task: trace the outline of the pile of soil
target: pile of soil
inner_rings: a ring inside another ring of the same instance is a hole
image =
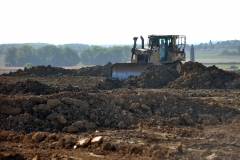
[[[28,75],[35,76],[52,76],[56,75],[61,76],[61,75],[66,76],[96,76],[96,77],[100,76],[104,77],[108,77],[110,76],[111,66],[112,65],[110,62],[103,66],[101,66],[99,65],[91,67],[85,67],[78,69],[66,69],[59,67],[52,67],[51,65],[45,66],[33,66],[33,67],[28,69],[26,68],[23,70],[20,69],[15,72],[11,72],[8,74],[5,73],[2,75],[7,76],[24,76]]]
[[[162,88],[168,84],[168,83],[173,81],[181,75],[175,70],[165,65],[148,65],[146,68],[139,76],[135,77],[130,77],[125,80],[124,81],[122,86],[124,87],[131,88]]]
[[[205,89],[213,89],[215,88],[220,89],[224,89],[229,88],[238,87],[238,84],[231,84],[234,80],[240,78],[238,77],[240,76],[233,72],[225,71],[216,67],[216,66],[207,67],[200,63],[196,62],[187,62],[181,66],[184,73],[183,75],[178,78],[173,82],[172,82],[167,86],[170,88],[174,88],[179,89],[184,88]]]
[[[148,65],[144,71],[138,76],[131,76],[126,79],[108,78],[104,79],[101,83],[99,83],[97,87],[93,88],[96,89],[107,90],[112,89],[123,88],[127,88],[131,89],[136,88],[161,88],[165,87],[168,83],[173,81],[181,75],[175,70],[165,65]]]

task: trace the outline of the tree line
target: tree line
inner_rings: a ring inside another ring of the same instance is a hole
[[[78,64],[80,60],[80,58],[77,52],[77,51],[74,50],[68,47],[57,47],[53,45],[49,45],[36,49],[31,46],[27,45],[23,45],[19,48],[17,48],[13,46],[12,47],[7,49],[4,53],[5,54],[5,58],[6,66],[23,66],[28,63],[30,63],[35,66],[40,65],[65,66],[73,66]]]
[[[126,45],[124,46],[115,46],[107,48],[106,47],[98,46],[92,46],[82,51],[80,55],[81,61],[83,64],[88,65],[94,64],[95,65],[103,65],[107,63],[108,62],[115,63],[119,62],[120,63],[126,62],[130,60],[131,52],[131,47]]]
[[[0,55],[3,54],[4,54],[4,53],[7,49],[12,47],[19,48],[23,45],[28,45],[34,48],[35,49],[37,49],[48,45],[52,45],[51,44],[45,43],[23,43],[25,44],[19,43],[15,43],[13,44],[0,44]],[[73,43],[69,44],[65,44],[55,45],[58,47],[68,47],[73,49],[79,53],[85,49],[86,48],[90,47],[89,45],[76,43]]]
[[[221,51],[221,54],[224,55],[236,55],[240,54],[240,40],[234,40],[220,41],[213,43],[210,39],[209,43],[205,43],[195,44],[194,46],[194,50],[200,52],[206,52],[217,51]],[[191,45],[186,45],[186,51],[190,51]]]
[[[223,50],[221,54],[222,55],[229,55],[233,56],[236,55],[240,55],[240,45],[238,45],[237,48],[237,50],[230,51],[226,49]]]
[[[113,63],[122,62],[126,62],[130,60],[130,54],[131,46],[115,46],[107,48],[106,47],[96,46],[87,47],[79,53],[75,50],[65,45],[58,47],[54,45],[47,45],[43,47],[36,49],[29,45],[25,44],[18,48],[13,46],[9,48],[4,52],[5,58],[6,66],[23,66],[27,64],[31,64],[34,66],[41,65],[64,66],[74,66],[80,63],[86,65],[104,65],[109,62]]]

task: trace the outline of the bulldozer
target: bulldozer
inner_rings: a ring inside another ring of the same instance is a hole
[[[166,65],[175,69],[180,73],[181,71],[181,67],[182,61],[185,61],[186,59],[185,49],[186,45],[186,36],[184,35],[149,35],[148,38],[148,45],[144,47],[144,38],[140,35],[141,41],[141,47],[137,49],[137,41],[138,37],[133,38],[134,42],[133,47],[131,51],[132,55],[131,56],[131,63],[115,63],[115,64],[111,66],[111,74],[110,74],[112,78],[118,78],[125,79],[129,77],[130,76],[137,76],[141,74],[149,64],[158,65]]]

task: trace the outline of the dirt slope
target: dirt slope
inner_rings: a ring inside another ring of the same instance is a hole
[[[19,70],[13,73],[0,75],[0,159],[130,159],[240,159],[239,149],[240,145],[239,127],[240,119],[240,103],[239,76],[234,73],[221,70],[215,67],[205,67],[199,63],[186,62],[183,66],[183,73],[179,74],[172,69],[165,66],[148,66],[144,72],[137,77],[130,77],[125,80],[109,78],[110,62],[104,66],[98,66],[81,69],[68,70],[49,66],[35,67],[31,69]]]

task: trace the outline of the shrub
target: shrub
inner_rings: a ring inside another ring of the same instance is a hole
[[[29,69],[33,67],[32,63],[26,63],[24,66],[24,68]]]

